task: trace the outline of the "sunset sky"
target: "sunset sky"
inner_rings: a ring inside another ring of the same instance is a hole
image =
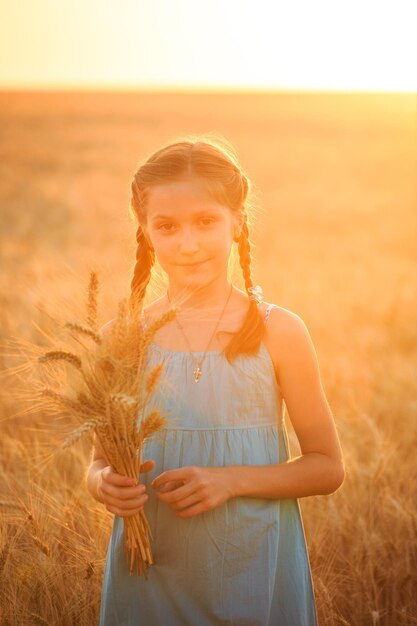
[[[69,0],[14,0],[0,4],[0,89],[25,88],[98,88],[271,89],[365,91],[417,91],[417,47],[413,14],[416,2],[401,0],[395,2],[356,0],[347,2],[315,0],[255,0]]]

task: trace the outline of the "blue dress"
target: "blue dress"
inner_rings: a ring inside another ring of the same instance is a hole
[[[316,626],[317,618],[311,571],[298,499],[271,499],[252,497],[235,497],[215,508],[188,518],[178,518],[168,504],[157,500],[151,481],[163,471],[188,466],[266,465],[284,462],[289,458],[288,436],[283,415],[283,403],[269,351],[262,342],[257,356],[239,355],[231,365],[219,350],[206,353],[201,377],[196,385],[193,374],[194,362],[189,352],[172,351],[153,343],[148,353],[149,368],[164,361],[164,394],[150,400],[149,409],[154,401],[168,419],[168,425],[144,442],[143,460],[153,459],[157,465],[149,472],[141,475],[140,482],[145,482],[149,498],[144,507],[153,537],[151,544],[154,561],[146,576],[129,575],[129,564],[125,553],[123,517],[115,515],[107,552],[102,589],[99,626]],[[194,352],[196,360],[203,354]]]

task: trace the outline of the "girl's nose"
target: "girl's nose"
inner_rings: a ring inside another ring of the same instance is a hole
[[[179,247],[180,252],[187,253],[194,252],[198,250],[198,244],[197,239],[194,234],[189,231],[184,231],[181,236]]]

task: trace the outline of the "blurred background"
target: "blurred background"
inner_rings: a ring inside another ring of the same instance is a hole
[[[131,178],[140,163],[163,144],[188,134],[212,133],[231,142],[253,184],[252,247],[254,280],[263,286],[265,299],[298,313],[306,322],[316,347],[324,386],[344,449],[347,473],[343,487],[332,495],[300,499],[321,625],[417,624],[415,453],[417,429],[416,363],[417,349],[417,112],[416,43],[410,2],[244,2],[143,0],[68,2],[16,0],[0,8],[0,303],[0,340],[43,344],[43,333],[55,332],[55,320],[84,315],[89,270],[99,271],[101,323],[115,316],[119,300],[128,295],[135,259],[135,225],[128,211]],[[54,455],[61,441],[60,429],[35,410],[27,416],[22,377],[4,375],[17,363],[16,350],[3,347],[0,357],[2,370],[0,464],[0,624],[94,624],[97,619],[102,575],[112,516],[89,496],[84,480],[92,448],[85,441]],[[289,419],[288,426],[293,454],[300,453]],[[159,294],[161,286],[153,282],[146,300]]]

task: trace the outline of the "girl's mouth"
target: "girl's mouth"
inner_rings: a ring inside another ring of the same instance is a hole
[[[189,264],[180,264],[181,267],[196,267],[201,265],[210,260],[209,259],[195,263]]]

